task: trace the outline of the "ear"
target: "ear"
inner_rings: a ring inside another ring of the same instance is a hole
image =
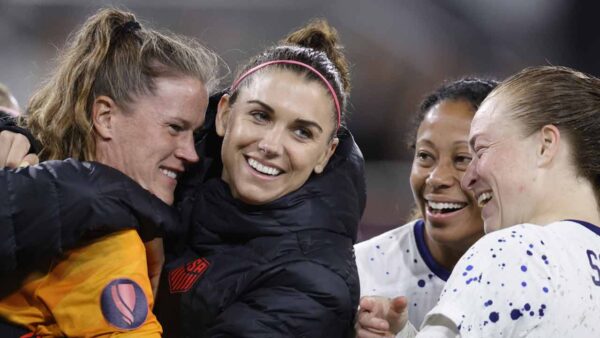
[[[557,156],[559,150],[561,139],[560,132],[558,128],[554,125],[546,125],[541,128],[539,138],[539,144],[537,153],[538,161],[538,167],[546,166],[551,163],[553,159]]]
[[[335,151],[339,143],[339,139],[336,137],[331,140],[327,150],[323,153],[319,159],[318,158],[317,164],[314,169],[315,174],[321,174],[326,166],[329,160]]]
[[[215,124],[217,134],[222,137],[224,136],[227,129],[228,121],[231,109],[230,102],[230,94],[224,94],[219,101]]]
[[[102,95],[96,98],[95,99],[92,106],[92,121],[94,129],[99,136],[105,139],[112,139],[114,130],[113,129],[113,120],[115,112],[118,108],[116,104],[110,97]]]

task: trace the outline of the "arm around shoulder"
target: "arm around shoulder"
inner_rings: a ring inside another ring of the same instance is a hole
[[[39,165],[16,169],[0,169],[0,223],[4,225],[0,229],[0,263],[0,274],[27,267],[41,258],[52,257],[92,239],[117,231],[134,228],[139,230],[143,239],[151,239],[165,232],[177,232],[180,227],[175,211],[142,188],[132,180],[115,169],[97,163],[79,162],[71,159],[63,161],[48,161]]]

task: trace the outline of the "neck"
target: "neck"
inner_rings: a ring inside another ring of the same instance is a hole
[[[558,182],[548,189],[552,191],[545,191],[540,199],[544,203],[539,203],[536,211],[528,222],[534,224],[545,225],[557,221],[567,219],[574,219],[586,221],[593,224],[600,225],[600,215],[597,196],[594,187],[587,179],[580,177],[576,177],[572,179],[566,179],[562,177],[551,182]]]
[[[431,238],[427,231],[427,227],[424,227],[424,231],[425,243],[435,261],[449,271],[452,271],[454,267],[458,261],[466,251],[476,240],[471,243],[462,243],[454,245],[450,244],[445,244],[438,242]]]

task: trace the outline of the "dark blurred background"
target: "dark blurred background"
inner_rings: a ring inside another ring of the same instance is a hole
[[[412,155],[405,145],[414,112],[423,96],[445,80],[474,75],[501,79],[527,66],[546,64],[570,66],[595,75],[600,75],[599,5],[592,1],[554,0],[307,0],[145,0],[115,1],[43,0],[0,0],[0,81],[11,88],[23,108],[32,92],[52,67],[54,59],[70,33],[81,25],[86,18],[101,7],[114,6],[133,11],[142,22],[157,28],[195,37],[219,53],[235,73],[238,64],[282,38],[287,33],[315,17],[325,18],[337,28],[352,66],[353,93],[351,99],[351,116],[349,124],[367,161],[368,202],[358,238],[365,239],[405,222],[413,204],[408,179]],[[223,83],[230,83],[231,75]]]

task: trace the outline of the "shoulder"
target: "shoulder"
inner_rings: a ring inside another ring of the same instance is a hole
[[[495,330],[510,332],[517,329],[529,330],[543,320],[546,309],[551,305],[553,284],[551,267],[547,262],[544,239],[539,235],[545,233],[541,226],[529,224],[521,224],[486,235],[470,248],[456,265],[440,297],[440,301],[430,314],[440,314],[452,320],[463,333],[479,332],[484,335]]]
[[[520,224],[485,235],[470,248],[461,258],[453,270],[450,283],[468,285],[476,280],[478,285],[483,280],[487,280],[491,283],[484,285],[492,285],[492,280],[499,282],[527,277],[531,278],[540,273],[547,274],[544,262],[546,258],[545,253],[544,230],[542,226],[530,224]],[[516,286],[521,284],[519,280]]]
[[[365,241],[359,243],[354,246],[356,262],[361,279],[366,279],[376,271],[383,269],[388,269],[389,264],[397,265],[402,261],[406,259],[406,254],[415,255],[417,250],[414,235],[415,224],[419,221],[414,221],[398,227]]]
[[[461,259],[462,262],[473,259],[483,259],[488,256],[492,258],[496,258],[498,254],[489,254],[486,256],[480,256],[486,252],[502,252],[508,250],[516,250],[518,249],[532,247],[539,243],[542,236],[544,236],[544,227],[533,224],[519,224],[487,234],[480,239],[472,246],[466,252]]]
[[[357,244],[354,247],[357,257],[367,255],[370,251],[379,249],[383,246],[396,245],[400,241],[404,239],[413,235],[414,227],[419,220],[416,220],[400,226],[364,241]]]

